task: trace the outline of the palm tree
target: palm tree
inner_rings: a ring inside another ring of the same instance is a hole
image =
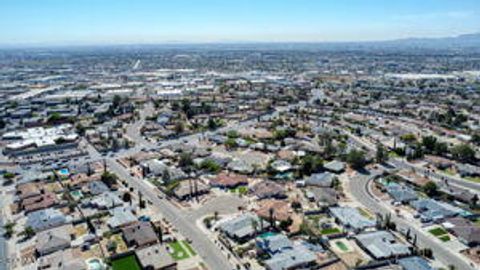
[[[251,221],[251,225],[254,231],[254,234],[257,235],[258,233],[258,221],[256,219],[252,219]]]
[[[274,208],[269,208],[269,219],[270,225],[273,229],[275,227],[274,212],[275,212]]]

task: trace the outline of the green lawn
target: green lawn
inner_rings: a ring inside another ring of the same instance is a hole
[[[346,252],[350,249],[341,241],[336,241],[335,244],[338,248],[345,252]]]
[[[190,255],[195,256],[196,254],[196,252],[194,250],[186,241],[182,240],[182,244],[187,248],[190,254]]]
[[[173,251],[173,253],[170,253],[173,259],[177,261],[186,259],[190,257],[190,256],[187,250],[185,250],[178,240],[174,242],[168,244],[169,246]]]
[[[248,193],[248,187],[246,186],[239,186],[233,189],[230,189],[230,192],[239,194],[244,195]]]
[[[112,269],[115,270],[141,270],[141,268],[138,263],[136,257],[133,255],[131,255],[112,261]]]
[[[444,170],[442,170],[443,173],[451,176],[455,176],[456,174],[456,173],[452,168],[448,168]]]
[[[365,217],[369,219],[373,218],[372,217],[372,215],[366,210],[362,208],[357,208],[360,214]]]
[[[480,218],[476,219],[474,222],[478,228],[479,226],[480,228]]]
[[[467,177],[463,178],[466,179],[466,180],[478,183],[480,183],[480,177]]]
[[[430,230],[429,229],[429,233],[430,233],[436,237],[443,242],[447,242],[451,240],[451,239],[447,231],[444,229],[440,227],[437,227]]]
[[[400,157],[396,152],[392,151],[391,150],[388,154],[389,157],[394,158],[399,158]]]
[[[321,230],[321,234],[324,235],[336,234],[341,232],[340,229],[336,228],[328,228]]]
[[[438,237],[442,242],[447,242],[451,240],[449,235],[445,235]]]
[[[447,230],[446,232],[443,228],[437,227],[436,228],[430,229],[429,232],[433,235],[439,237],[437,236],[441,236],[447,234]]]

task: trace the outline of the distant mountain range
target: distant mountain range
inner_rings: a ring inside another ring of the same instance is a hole
[[[448,48],[452,49],[457,48],[473,48],[480,49],[480,33],[475,33],[473,34],[469,34],[461,35],[453,37],[433,38],[410,38],[388,41],[374,42],[376,43],[386,45],[392,45],[412,47],[429,48]]]
[[[140,44],[96,45],[59,45],[55,46],[39,45],[8,45],[0,46],[0,48],[50,48],[81,49],[117,48],[118,49],[146,48],[181,49],[196,49],[219,50],[323,50],[396,50],[400,49],[413,50],[450,50],[459,51],[463,50],[471,52],[480,52],[480,31],[479,33],[467,34],[452,37],[432,38],[410,38],[381,41],[324,42],[256,42],[252,41],[238,42],[233,41],[227,42],[195,43],[176,41],[167,42],[156,44]]]

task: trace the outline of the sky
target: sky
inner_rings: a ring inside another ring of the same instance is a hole
[[[0,0],[0,45],[23,45],[27,44],[56,45],[134,44],[149,44],[179,42],[192,43],[231,42],[303,42],[387,40],[414,37],[441,37],[480,32],[480,0]]]

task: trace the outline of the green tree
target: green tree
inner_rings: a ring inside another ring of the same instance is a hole
[[[448,151],[448,145],[446,143],[442,142],[437,142],[435,145],[433,152],[434,154],[439,155],[445,155]]]
[[[426,137],[422,137],[422,145],[428,153],[433,153],[436,147],[437,142],[437,138],[433,136],[424,136]]]
[[[162,181],[165,183],[169,183],[171,180],[171,176],[169,170],[166,168],[165,168],[162,174]]]
[[[10,238],[14,233],[14,226],[17,225],[13,222],[9,222],[4,225],[5,232],[4,236],[7,238]]]
[[[125,202],[129,202],[130,204],[131,200],[131,194],[129,192],[125,192],[122,197],[122,200]]]
[[[3,175],[4,178],[8,180],[13,180],[15,178],[15,174],[11,172],[5,172]]]
[[[218,124],[216,120],[212,118],[209,118],[208,123],[208,129],[212,130],[216,130],[214,129],[218,128]]]
[[[375,158],[377,163],[383,163],[387,161],[388,159],[388,154],[385,148],[381,144],[377,144],[376,153],[376,154]]]
[[[357,169],[361,169],[366,165],[367,161],[366,163],[365,153],[363,151],[353,149],[355,150],[351,150],[347,155],[346,160],[349,165],[353,168],[359,170]]]
[[[183,168],[189,167],[193,165],[193,161],[192,157],[190,153],[182,153],[180,156],[179,162],[179,166]]]
[[[235,148],[236,146],[237,148],[237,144],[234,138],[228,138],[225,142],[225,144],[226,148],[231,149]]]
[[[434,196],[438,194],[438,186],[432,181],[428,181],[423,187],[423,192],[429,196]]]
[[[469,162],[473,162],[475,159],[475,152],[471,146],[467,144],[460,144],[455,146],[451,149],[451,153],[455,159],[459,161],[468,163]]]
[[[111,188],[117,184],[118,177],[114,174],[107,171],[105,171],[101,176],[101,181],[110,188]]]
[[[29,226],[25,228],[20,234],[21,235],[28,239],[32,238],[36,234],[32,227]]]
[[[184,126],[183,122],[179,121],[177,123],[176,121],[175,127],[174,129],[176,134],[178,135],[183,133],[185,129]]]
[[[475,132],[472,136],[472,140],[471,138],[472,143],[477,144],[475,145],[480,145],[480,134],[478,131],[476,134]]]
[[[114,95],[112,102],[112,106],[114,110],[115,109],[118,108],[121,104],[122,103],[122,99],[121,96],[118,95]]]
[[[54,113],[53,113],[48,117],[47,122],[47,123],[52,124],[52,123],[56,123],[63,119],[63,117],[60,113],[56,112]]]
[[[406,133],[408,134],[405,134],[400,137],[401,139],[402,140],[407,143],[412,143],[416,141],[417,140],[415,135],[411,133]]]
[[[310,175],[313,173],[323,170],[323,159],[320,157],[316,155],[304,155],[306,156],[302,157],[300,166],[299,170],[301,175]]]

